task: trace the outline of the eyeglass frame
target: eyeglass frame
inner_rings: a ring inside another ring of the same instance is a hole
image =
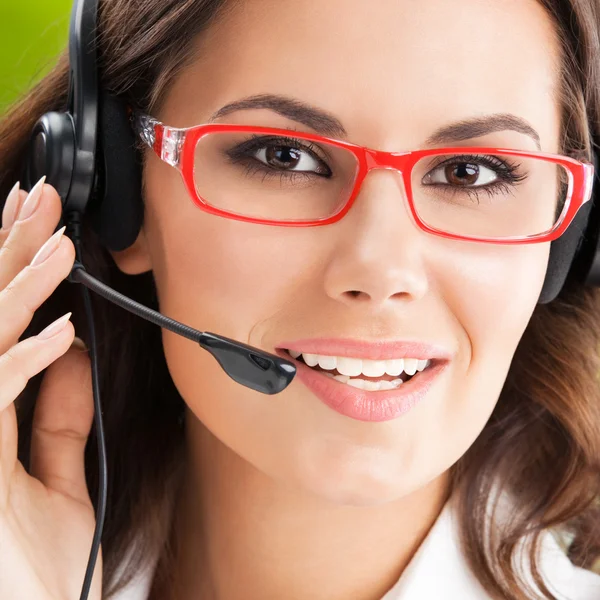
[[[171,127],[146,114],[128,107],[128,113],[135,133],[159,158],[179,171],[189,195],[199,208],[208,213],[245,222],[275,226],[302,227],[327,225],[341,220],[350,210],[360,192],[363,181],[371,170],[384,168],[398,171],[402,177],[409,210],[415,224],[423,231],[449,239],[508,245],[536,243],[554,241],[564,233],[573,220],[578,211],[592,196],[594,176],[594,164],[563,155],[484,146],[458,146],[397,152],[382,151],[317,134],[287,129],[247,125],[227,124],[200,124],[185,128]],[[246,216],[223,210],[207,204],[197,191],[194,178],[195,152],[198,141],[204,136],[216,132],[255,133],[277,135],[330,144],[351,152],[357,160],[358,168],[352,190],[341,209],[332,216],[320,219],[297,221],[280,221]],[[563,166],[568,173],[570,194],[556,223],[551,230],[531,236],[515,236],[508,238],[495,238],[463,236],[432,228],[422,221],[415,210],[412,191],[412,169],[424,157],[445,154],[466,154],[498,154],[542,159]]]

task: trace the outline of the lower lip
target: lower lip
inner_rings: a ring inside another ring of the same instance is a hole
[[[445,361],[427,368],[407,382],[402,383],[397,389],[382,391],[371,391],[361,390],[335,380],[309,367],[303,362],[293,359],[286,353],[278,350],[278,354],[294,362],[297,368],[297,377],[321,400],[328,406],[340,414],[357,420],[373,422],[381,422],[394,419],[406,413],[424,398],[440,374],[445,370],[449,363]]]

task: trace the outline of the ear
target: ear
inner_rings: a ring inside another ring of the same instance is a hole
[[[120,270],[125,274],[134,275],[140,274],[152,270],[151,256],[148,250],[148,245],[143,226],[142,226],[135,242],[130,246],[124,250],[120,251],[109,250],[115,262]]]

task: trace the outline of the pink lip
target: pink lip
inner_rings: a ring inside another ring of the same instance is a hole
[[[293,362],[297,368],[297,379],[302,382],[325,404],[342,415],[361,421],[378,422],[392,420],[406,413],[425,397],[437,378],[450,365],[449,361],[436,361],[423,371],[417,374],[409,381],[402,384],[394,390],[372,392],[358,389],[328,377],[321,372],[308,367],[305,363],[294,359],[282,350],[277,350],[277,354]]]
[[[380,360],[406,358],[426,359],[433,358],[447,360],[452,359],[452,353],[438,345],[409,341],[388,342],[382,341],[370,342],[347,339],[323,338],[319,339],[304,339],[278,343],[275,347],[305,353],[350,357],[357,357],[375,360]]]

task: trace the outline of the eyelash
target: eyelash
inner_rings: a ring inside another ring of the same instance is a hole
[[[255,134],[248,140],[239,144],[233,149],[226,151],[226,155],[235,163],[240,163],[246,160],[254,161],[245,165],[245,175],[251,175],[255,173],[261,173],[264,175],[263,180],[280,176],[281,183],[285,179],[293,183],[298,180],[307,182],[316,176],[326,178],[331,176],[331,172],[323,157],[319,156],[315,150],[318,147],[313,144],[305,145],[301,140],[291,137],[272,137]],[[330,173],[330,175],[322,175],[314,172],[298,171],[286,171],[270,168],[262,162],[255,159],[247,154],[269,147],[269,142],[276,142],[278,146],[281,146],[309,153],[310,156],[324,165]]]
[[[315,144],[304,145],[299,139],[291,137],[274,137],[255,135],[230,150],[226,151],[227,156],[235,163],[242,163],[246,160],[252,161],[245,164],[245,175],[250,176],[257,173],[263,173],[263,181],[279,176],[281,184],[285,180],[292,183],[309,181],[315,177],[331,177],[312,172],[292,171],[286,171],[270,168],[262,162],[255,159],[247,154],[269,147],[269,142],[277,142],[277,145],[307,152],[315,159],[324,164],[324,160],[314,150]],[[446,193],[453,195],[460,194],[465,194],[472,200],[480,204],[480,193],[485,192],[490,198],[500,193],[509,194],[512,186],[516,185],[526,179],[526,175],[517,175],[521,164],[511,164],[494,156],[478,155],[462,155],[451,157],[436,164],[427,173],[446,165],[458,164],[469,162],[489,168],[498,175],[499,180],[490,184],[470,188],[453,186],[448,184],[429,184],[436,187],[444,189]]]
[[[444,188],[447,193],[453,195],[459,193],[468,195],[469,199],[475,198],[478,205],[480,202],[479,194],[484,191],[490,198],[500,193],[511,193],[511,187],[519,184],[528,177],[524,174],[517,174],[521,165],[519,164],[510,164],[506,161],[495,156],[483,155],[459,155],[447,159],[435,165],[428,173],[443,166],[471,162],[478,165],[482,165],[494,171],[500,179],[493,183],[472,188],[466,187],[462,188],[445,184],[430,184],[434,187]]]

